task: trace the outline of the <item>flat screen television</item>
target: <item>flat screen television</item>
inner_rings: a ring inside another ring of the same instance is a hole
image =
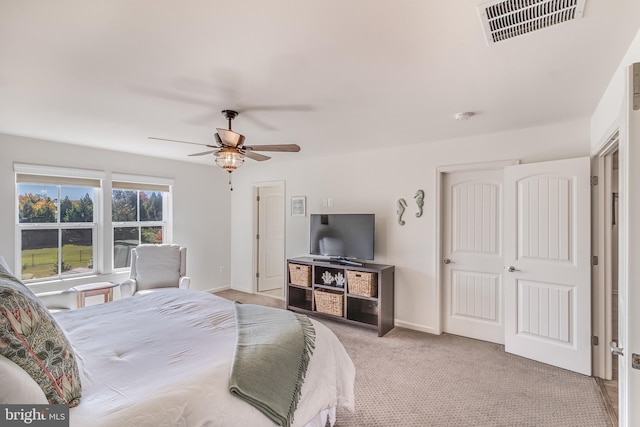
[[[362,260],[374,260],[374,246],[375,214],[310,214],[310,255],[316,255],[327,256],[339,260],[347,260],[351,259]]]

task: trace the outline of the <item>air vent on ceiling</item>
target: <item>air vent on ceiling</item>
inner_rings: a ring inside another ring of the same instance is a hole
[[[491,44],[558,24],[563,22],[581,18],[584,11],[585,0],[498,0],[479,5],[478,9],[488,43]]]

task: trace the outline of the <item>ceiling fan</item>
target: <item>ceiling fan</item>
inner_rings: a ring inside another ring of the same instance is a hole
[[[244,135],[232,131],[231,125],[231,121],[237,117],[239,113],[234,110],[222,110],[222,114],[228,120],[228,129],[217,128],[217,133],[214,134],[217,145],[213,145],[155,137],[147,137],[150,139],[175,142],[196,145],[200,145],[212,148],[213,149],[192,154],[188,156],[199,156],[211,154],[215,154],[217,165],[231,173],[243,164],[245,157],[258,161],[264,161],[270,159],[270,157],[254,151],[289,152],[296,152],[300,151],[300,147],[296,144],[264,145],[254,145],[250,146],[244,145],[245,138]]]

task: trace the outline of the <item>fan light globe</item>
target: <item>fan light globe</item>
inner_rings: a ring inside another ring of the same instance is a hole
[[[216,164],[220,167],[229,172],[232,172],[243,165],[244,161],[244,156],[233,148],[225,147],[218,152],[216,156]]]

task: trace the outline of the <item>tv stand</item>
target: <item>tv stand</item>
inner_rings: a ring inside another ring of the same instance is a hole
[[[301,313],[324,317],[370,328],[376,330],[379,336],[383,336],[394,327],[394,283],[395,267],[390,265],[363,263],[341,259],[320,259],[308,257],[287,259],[287,309]],[[330,292],[339,297],[342,302],[340,314],[329,313],[318,310],[314,294],[317,290]],[[365,296],[352,293],[348,277],[354,274],[372,277],[374,289],[373,296]],[[292,280],[290,265],[308,272],[305,280],[300,283]],[[335,281],[327,285],[322,277],[327,274],[335,277],[339,275],[347,279],[345,285],[339,288]],[[346,265],[343,261],[350,261]]]

